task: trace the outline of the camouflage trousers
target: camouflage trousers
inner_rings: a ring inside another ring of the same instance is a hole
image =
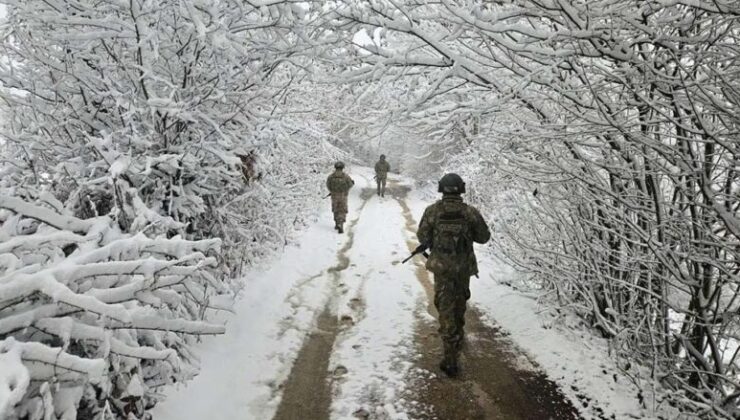
[[[377,194],[380,195],[384,195],[386,187],[386,177],[378,177],[380,176],[376,177],[377,189]]]
[[[331,198],[332,207],[332,211],[334,215],[334,222],[340,225],[346,221],[346,215],[348,211],[348,195],[345,191],[345,193],[332,193]]]
[[[434,303],[438,312],[439,324],[439,331],[444,347],[445,355],[457,358],[457,355],[461,349],[464,337],[465,314],[467,301],[470,297],[470,292],[469,288],[470,276],[466,275],[444,274],[446,275],[435,274],[434,279]]]

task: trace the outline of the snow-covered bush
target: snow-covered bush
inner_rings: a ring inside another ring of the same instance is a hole
[[[102,1],[72,0],[61,2],[5,1],[8,10],[2,29],[0,167],[0,275],[0,410],[12,418],[108,418],[145,417],[156,387],[190,377],[198,366],[188,346],[190,335],[219,333],[223,328],[201,322],[215,293],[232,293],[242,285],[236,280],[243,264],[255,262],[284,242],[318,201],[329,162],[339,151],[326,142],[326,124],[292,108],[313,106],[305,77],[305,59],[297,46],[304,9],[288,2],[261,6],[235,1],[163,0]]]
[[[223,236],[227,266],[241,253],[233,247],[242,242],[240,221],[228,216],[234,213],[250,213],[256,204],[242,194],[260,194],[255,181],[283,183],[282,171],[269,167],[275,160],[297,155],[306,156],[307,169],[290,166],[289,171],[311,173],[314,164],[327,153],[317,146],[321,140],[320,133],[305,132],[306,120],[285,115],[289,106],[279,100],[293,92],[292,83],[300,69],[300,57],[291,50],[300,25],[289,26],[303,11],[283,3],[260,9],[232,1],[207,3],[196,1],[69,1],[58,7],[42,0],[9,2],[0,75],[4,103],[3,136],[17,170],[7,172],[15,195],[36,199],[41,191],[49,191],[78,217],[84,218],[113,212],[122,231],[186,236],[193,239]]]
[[[7,419],[88,418],[140,418],[153,403],[150,394],[152,388],[193,376],[196,359],[189,347],[194,335],[223,333],[223,327],[201,321],[206,309],[214,307],[210,298],[226,287],[217,274],[219,239],[197,241],[123,233],[117,223],[109,216],[80,219],[63,210],[62,203],[46,194],[36,204],[8,196],[0,196],[0,417]]]

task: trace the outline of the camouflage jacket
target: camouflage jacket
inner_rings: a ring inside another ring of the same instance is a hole
[[[375,165],[375,172],[377,177],[380,178],[385,178],[390,170],[390,166],[388,162],[384,160],[379,160]]]
[[[326,184],[327,188],[332,194],[339,193],[347,193],[351,189],[354,184],[354,182],[349,175],[348,175],[341,170],[335,170],[327,179]]]
[[[419,225],[417,235],[420,243],[428,244],[430,249],[430,256],[427,261],[426,268],[435,274],[453,273],[470,276],[478,273],[477,262],[473,248],[473,242],[482,244],[488,242],[491,236],[489,228],[478,210],[464,202],[460,196],[446,195],[440,200],[426,208]],[[435,253],[434,246],[435,230],[439,228],[442,215],[455,214],[462,215],[462,219],[467,223],[466,230],[470,236],[464,244],[465,248],[458,257],[452,258],[440,253]]]

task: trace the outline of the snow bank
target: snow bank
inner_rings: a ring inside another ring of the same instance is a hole
[[[484,322],[503,327],[510,334],[513,341],[527,352],[527,357],[546,372],[550,378],[560,385],[563,391],[586,418],[597,418],[606,417],[651,419],[660,414],[662,408],[653,406],[654,401],[650,401],[609,355],[608,342],[595,336],[579,324],[576,317],[563,314],[559,316],[535,293],[520,291],[515,288],[517,272],[483,252],[480,264],[481,278],[471,281],[471,303],[481,309]]]

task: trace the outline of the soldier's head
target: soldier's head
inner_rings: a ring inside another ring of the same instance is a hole
[[[383,154],[380,155],[380,160],[382,161],[386,159],[386,156]]]
[[[445,195],[459,195],[465,192],[465,183],[462,178],[458,175],[454,173],[448,173],[443,176],[439,181],[438,186],[438,192],[442,193]]]
[[[334,168],[337,170],[343,170],[345,166],[343,162],[339,161],[334,164]]]

